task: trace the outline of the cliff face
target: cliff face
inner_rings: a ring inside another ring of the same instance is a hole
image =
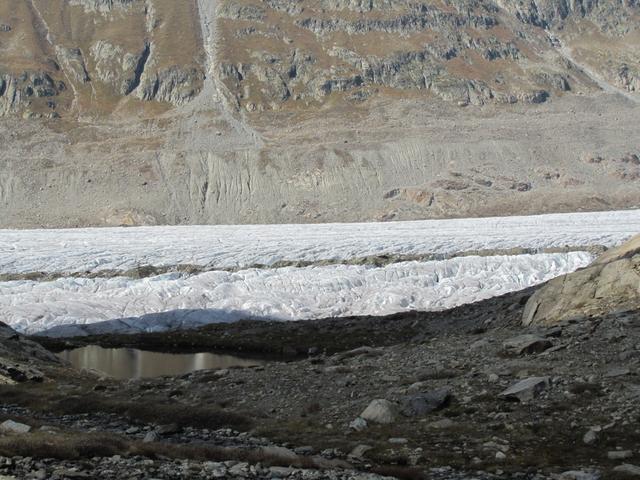
[[[169,105],[178,105],[191,101],[202,88],[204,76],[203,66],[205,54],[200,36],[197,7],[191,2],[148,2],[136,0],[7,0],[0,5],[0,75],[0,112],[22,114],[29,117],[57,117],[74,118],[85,115],[94,116],[112,114],[126,100],[152,101]]]
[[[562,47],[554,32],[578,32],[579,42],[585,45],[585,54],[597,55],[603,49],[613,52],[607,44],[638,39],[636,22],[640,11],[636,2],[561,1],[525,2],[510,0],[483,2],[475,0],[428,2],[405,0],[329,0],[316,2],[270,1],[226,2],[221,10],[222,21],[221,77],[239,104],[250,110],[276,109],[296,103],[308,106],[325,103],[332,94],[343,94],[346,101],[361,101],[370,97],[417,91],[451,102],[480,105],[487,103],[539,103],[573,89],[588,88],[591,82],[555,51]],[[616,51],[608,64],[596,61],[596,71],[630,91],[637,83],[637,49],[634,61]],[[631,72],[629,81],[622,79],[621,71]]]
[[[359,220],[509,213],[638,206],[638,110],[640,79],[640,3],[636,0],[421,0],[5,0],[0,8],[0,137],[5,147],[0,154],[0,226],[73,225],[78,224]]]
[[[635,0],[593,1],[558,0],[523,2],[516,0],[477,1],[349,0],[298,1],[292,0],[200,1],[213,12],[216,62],[211,73],[219,77],[233,105],[256,111],[294,107],[313,110],[333,99],[353,102],[416,91],[448,101],[464,104],[543,102],[549,97],[578,88],[588,88],[592,82],[557,53],[557,32],[579,45],[579,53],[601,77],[626,90],[636,91],[639,80],[638,51],[640,8]],[[202,89],[207,66],[207,39],[201,32],[202,15],[197,1],[136,0],[6,0],[0,8],[0,99],[0,112],[47,117],[110,114],[125,101],[157,102],[164,109],[190,102]]]

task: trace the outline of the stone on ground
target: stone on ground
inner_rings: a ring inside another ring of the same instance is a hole
[[[618,450],[614,451],[610,451],[607,453],[607,457],[612,460],[621,460],[630,458],[633,456],[633,452],[629,450]]]
[[[28,425],[24,424],[10,420],[7,420],[0,425],[0,432],[22,434],[29,433],[32,428]]]
[[[508,388],[500,394],[500,397],[507,399],[515,399],[524,402],[532,400],[538,397],[542,391],[544,391],[550,384],[550,377],[531,377],[521,380]]]
[[[601,480],[601,476],[599,472],[577,471],[568,471],[563,473],[559,476],[558,480]]]
[[[349,424],[349,428],[356,431],[361,431],[365,430],[368,426],[366,420],[360,417],[358,417]]]
[[[629,464],[623,464],[614,468],[614,471],[620,473],[630,476],[640,477],[640,467],[635,465]]]
[[[445,407],[449,402],[451,398],[451,394],[450,390],[446,388],[441,389],[429,392],[425,392],[405,397],[401,400],[401,413],[406,417],[422,416]]]
[[[266,446],[261,448],[261,453],[267,458],[271,457],[275,457],[289,461],[294,461],[298,459],[298,455],[293,451],[287,448],[278,446]]]
[[[522,355],[542,352],[552,347],[552,343],[547,339],[538,335],[530,334],[519,335],[519,336],[510,338],[503,343],[503,351],[508,354],[513,355]]]
[[[145,436],[143,440],[144,443],[149,443],[156,442],[160,440],[160,436],[157,432],[153,431],[149,431]]]
[[[398,410],[396,404],[384,399],[376,399],[371,402],[361,414],[360,417],[369,422],[384,424],[390,424],[395,422],[398,416],[397,412]]]

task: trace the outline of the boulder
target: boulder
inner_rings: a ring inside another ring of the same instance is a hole
[[[273,446],[265,446],[260,449],[260,453],[266,458],[275,458],[289,462],[293,463],[299,459],[298,455],[293,451],[287,448],[279,446],[271,445]]]
[[[640,467],[635,465],[629,464],[623,464],[614,468],[614,472],[618,472],[631,477],[633,476],[638,477],[640,477]]]
[[[599,430],[592,428],[591,428],[584,434],[583,439],[583,443],[588,444],[586,445],[591,445],[597,442],[599,438]]]
[[[631,370],[629,368],[616,366],[612,366],[604,374],[605,378],[612,378],[629,375],[631,374]]]
[[[618,450],[614,451],[611,451],[607,452],[607,457],[611,460],[622,460],[627,459],[633,457],[633,452],[629,450]]]
[[[358,417],[349,424],[349,428],[356,431],[361,431],[365,430],[368,426],[366,420],[360,417]]]
[[[401,413],[406,417],[422,416],[445,407],[449,402],[451,398],[451,391],[447,388],[443,388],[435,391],[419,393],[405,397],[401,400]]]
[[[156,432],[160,435],[172,435],[178,433],[182,430],[181,427],[174,423],[170,424],[161,425],[156,428]]]
[[[373,449],[373,447],[363,444],[359,444],[353,449],[349,455],[349,457],[351,457],[358,460],[364,460],[365,458],[365,454],[369,451]]]
[[[149,443],[156,442],[160,440],[160,436],[157,432],[153,431],[149,431],[145,436],[143,440],[144,443]]]
[[[392,437],[394,438],[389,438],[388,442],[391,444],[396,445],[405,445],[408,443],[408,439],[401,437]]]
[[[552,347],[552,343],[547,339],[538,335],[530,334],[516,336],[507,340],[503,344],[503,350],[506,354],[519,356],[520,355],[530,354],[542,352]]]
[[[588,267],[552,280],[536,291],[526,304],[523,316],[523,325],[540,325],[549,326],[568,320],[591,315],[601,315],[618,311],[637,309],[640,302],[640,234],[624,245],[606,252]]]
[[[529,401],[534,399],[551,384],[549,377],[531,377],[522,380],[514,384],[500,394],[499,397],[506,399],[514,399],[523,402]]]
[[[384,399],[377,399],[372,401],[360,415],[361,418],[369,422],[384,424],[391,424],[397,419],[398,411],[396,404]]]
[[[24,424],[10,420],[7,420],[0,425],[0,432],[6,433],[25,434],[30,432],[31,428],[29,425]]]
[[[577,471],[567,471],[561,474],[558,478],[560,480],[599,480],[602,478],[599,472],[587,471],[581,471],[575,470]]]
[[[340,353],[335,355],[336,361],[343,361],[350,358],[359,357],[375,357],[383,355],[383,351],[380,349],[364,346],[352,350]]]
[[[436,429],[447,429],[452,428],[456,426],[455,422],[447,418],[445,418],[440,420],[429,423],[429,428]]]
[[[295,474],[295,470],[294,468],[286,467],[271,467],[270,466],[269,471],[271,474],[271,478],[286,478],[291,476]]]

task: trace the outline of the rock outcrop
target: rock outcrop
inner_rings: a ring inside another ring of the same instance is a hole
[[[24,337],[5,324],[0,321],[0,385],[27,382],[42,382],[45,378],[44,374],[40,369],[45,366],[54,366],[60,364],[59,358],[38,344]]]
[[[48,73],[40,71],[26,71],[17,75],[5,74],[0,76],[0,115],[24,112],[25,117],[32,118],[45,115],[51,118],[58,116],[55,112],[56,104],[55,98],[67,89],[63,81],[56,82]],[[40,106],[39,114],[32,111],[24,110],[25,106]]]
[[[640,310],[640,235],[624,245],[608,252],[597,259],[591,266],[573,273],[554,279],[538,290],[528,301],[523,316],[523,324],[528,325],[553,325],[563,321],[627,310]]]
[[[39,118],[58,118],[73,119],[83,115],[99,116],[112,114],[124,100],[135,99],[171,106],[178,106],[194,98],[203,88],[205,61],[204,47],[200,34],[198,11],[194,2],[181,2],[126,0],[67,0],[35,1],[9,0],[0,5],[0,20],[7,19],[7,23],[0,22],[0,115],[16,114]],[[142,111],[154,109],[143,105]],[[37,101],[44,96],[47,101]]]
[[[50,90],[60,116],[73,118],[100,103],[100,113],[111,113],[128,97],[175,107],[194,100],[204,87],[206,73],[217,76],[237,106],[253,112],[290,107],[314,109],[338,96],[357,103],[372,97],[387,97],[393,90],[403,94],[414,92],[462,105],[538,103],[578,88],[598,88],[587,74],[556,51],[559,37],[576,50],[573,57],[587,61],[589,67],[621,89],[637,92],[640,68],[636,43],[640,7],[637,2],[571,2],[564,0],[525,2],[510,0],[440,2],[407,0],[371,1],[271,1],[247,0],[241,4],[228,0],[211,3],[216,18],[206,18],[197,1],[143,0],[8,0],[0,9],[0,74],[18,79],[35,72],[57,85],[67,83],[71,90],[62,98],[60,89]],[[16,95],[14,89],[0,89],[0,114],[29,112],[43,115],[43,108],[30,101],[28,95]],[[215,57],[215,65],[208,65],[206,56]],[[202,33],[202,24],[211,31]]]
[[[473,0],[440,3],[395,0],[375,2],[346,1],[248,2],[240,8],[232,2],[222,2],[225,21],[220,28],[226,42],[219,55],[221,78],[240,104],[250,111],[283,108],[283,103],[309,105],[327,102],[328,95],[348,93],[347,98],[356,101],[385,94],[386,88],[402,92],[415,91],[461,105],[541,103],[554,96],[594,84],[584,70],[557,53],[561,36],[570,46],[580,37],[579,56],[589,60],[590,67],[623,89],[632,90],[636,84],[637,54],[610,49],[608,60],[600,56],[604,47],[595,37],[608,38],[614,45],[637,34],[638,5],[634,2],[617,2],[613,5],[599,2],[569,2],[565,0],[526,2],[503,0],[484,2]],[[580,22],[587,22],[590,28],[573,37],[572,32]],[[274,43],[275,31],[285,39],[284,43]],[[301,69],[300,59],[306,59]]]

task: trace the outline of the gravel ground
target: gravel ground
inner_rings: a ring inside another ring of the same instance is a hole
[[[4,434],[0,439],[0,473],[15,478],[375,478],[382,474],[400,478],[466,479],[564,479],[631,478],[640,460],[640,376],[640,311],[628,311],[597,318],[582,318],[548,329],[523,329],[518,322],[530,290],[447,311],[386,317],[259,325],[249,322],[170,334],[90,339],[111,346],[132,345],[179,352],[207,349],[216,345],[243,352],[267,351],[260,343],[275,345],[268,353],[279,356],[263,366],[191,373],[180,377],[163,377],[122,382],[58,368],[46,374],[54,380],[1,388],[4,401],[0,420],[10,419],[33,427],[27,435]],[[44,434],[67,441],[87,435],[105,435],[118,445],[110,451],[71,455],[24,448],[25,444],[41,445]],[[20,458],[9,454],[7,446],[21,443]]]

